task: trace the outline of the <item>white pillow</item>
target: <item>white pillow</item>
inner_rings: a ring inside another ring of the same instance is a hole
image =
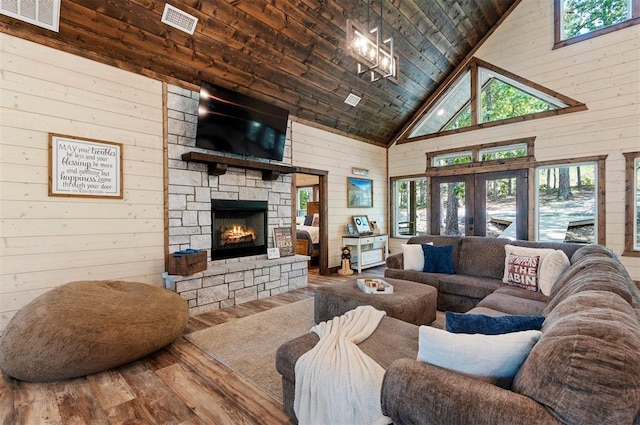
[[[428,326],[419,326],[419,349],[417,360],[458,372],[470,375],[496,383],[501,383],[513,379],[530,352],[541,336],[541,332],[537,330],[532,330],[495,335],[473,334],[458,334]]]
[[[421,244],[400,244],[403,252],[403,258],[404,270],[410,270],[423,271],[424,265],[424,253]]]
[[[509,279],[509,268],[510,253],[519,256],[539,257],[538,262],[536,278],[537,282],[536,282],[539,286],[540,269],[545,257],[555,251],[554,249],[536,248],[521,247],[507,244],[505,247],[505,265],[503,279],[502,281],[507,284],[513,283]]]
[[[554,283],[557,279],[570,265],[570,261],[566,254],[561,250],[554,250],[554,252],[545,256],[540,267],[539,272],[540,276],[538,285],[539,285],[540,290],[544,295],[549,296]]]

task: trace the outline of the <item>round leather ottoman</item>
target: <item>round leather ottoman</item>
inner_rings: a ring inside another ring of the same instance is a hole
[[[142,283],[117,281],[79,281],[65,284],[48,291],[18,311],[8,324],[0,341],[0,366],[6,374],[23,381],[42,382],[77,377],[106,370],[140,358],[165,346],[181,335],[187,323],[189,315],[186,301],[172,291]]]

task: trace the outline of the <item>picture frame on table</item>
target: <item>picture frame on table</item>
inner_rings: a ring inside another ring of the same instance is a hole
[[[347,230],[348,236],[354,237],[359,236],[359,235],[355,227],[355,224],[353,223],[347,223]]]
[[[373,207],[373,181],[369,179],[351,177],[347,177],[347,206],[350,208],[369,208]]]
[[[360,235],[370,235],[372,232],[370,225],[369,220],[367,215],[354,215],[352,217],[356,232]]]

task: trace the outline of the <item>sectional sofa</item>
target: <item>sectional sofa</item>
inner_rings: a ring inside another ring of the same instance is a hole
[[[640,297],[638,289],[612,251],[597,245],[578,246],[540,244],[483,238],[459,238],[433,237],[425,239],[414,239],[411,243],[432,242],[436,245],[459,245],[454,251],[455,274],[448,275],[402,270],[402,256],[391,257],[386,275],[436,286],[440,294],[438,304],[445,310],[466,311],[490,316],[536,314],[546,316],[540,337],[510,384],[506,387],[417,360],[420,327],[385,316],[374,334],[359,346],[386,370],[381,393],[382,412],[396,424],[536,424],[545,423],[604,424],[640,424]],[[503,284],[501,278],[504,268],[504,246],[513,243],[534,247],[562,248],[572,263],[554,282],[549,296]],[[296,360],[318,342],[318,336],[310,333],[284,344],[278,351],[276,366],[282,376],[285,411],[295,420],[293,405]]]
[[[435,273],[404,269],[403,252],[388,257],[385,276],[428,284],[438,289],[438,297],[437,310],[444,311],[465,312],[470,310],[489,295],[498,290],[514,293],[512,289],[502,282],[505,268],[505,245],[533,248],[562,250],[569,258],[584,245],[568,243],[551,243],[514,240],[503,238],[470,237],[456,236],[433,236],[412,237],[406,244],[432,244],[436,246],[453,246],[453,274]],[[545,303],[547,297],[539,292],[523,290],[515,290],[519,297]],[[516,307],[518,314],[526,314],[520,305]]]

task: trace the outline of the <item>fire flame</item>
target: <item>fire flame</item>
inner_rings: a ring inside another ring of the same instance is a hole
[[[255,234],[253,229],[248,229],[243,226],[239,225],[235,225],[228,228],[223,232],[222,236],[223,240],[227,243],[232,243],[241,242],[249,240],[255,240]]]

